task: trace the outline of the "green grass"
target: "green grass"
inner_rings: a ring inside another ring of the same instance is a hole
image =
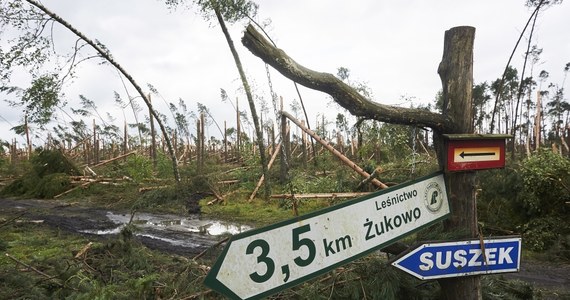
[[[246,199],[249,196],[237,194],[230,198],[226,199],[226,202],[222,204],[206,205],[212,198],[207,198],[200,201],[202,209],[202,214],[210,218],[222,219],[225,220],[252,224],[256,226],[262,226],[293,218],[295,217],[291,200],[270,199],[266,200],[255,198],[250,202]],[[301,215],[329,206],[329,201],[321,199],[310,199],[297,202],[297,212]]]
[[[183,257],[152,251],[130,238],[127,233],[109,240],[91,240],[80,235],[65,233],[41,224],[33,224],[22,218],[17,222],[11,221],[11,216],[0,215],[0,251],[9,254],[0,256],[0,299],[52,299],[57,298],[84,299],[136,299],[181,298],[203,293],[208,294],[208,290],[202,284],[207,268],[212,262],[207,259],[195,261]],[[78,259],[74,256],[90,242],[94,242],[87,252]],[[208,299],[221,298],[212,293]]]

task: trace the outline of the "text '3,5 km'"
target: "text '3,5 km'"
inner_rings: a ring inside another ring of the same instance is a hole
[[[232,298],[245,299],[258,299],[303,282],[356,259],[396,241],[406,235],[447,217],[450,213],[444,177],[442,173],[438,172],[429,176],[325,209],[267,227],[246,232],[232,237],[204,281],[206,285]]]

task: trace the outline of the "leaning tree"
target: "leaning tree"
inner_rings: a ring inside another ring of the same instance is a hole
[[[2,20],[2,24],[10,24],[17,28],[25,31],[14,47],[18,47],[14,51],[10,51],[5,53],[0,50],[0,60],[3,68],[10,68],[18,64],[25,67],[32,67],[37,69],[48,60],[51,38],[45,37],[44,32],[50,23],[57,22],[71,32],[86,44],[96,51],[98,56],[106,61],[119,71],[135,89],[148,107],[151,115],[156,119],[165,139],[169,154],[172,160],[173,171],[176,182],[180,182],[180,177],[177,160],[170,138],[165,126],[158,114],[153,108],[149,96],[145,94],[140,86],[134,79],[114,58],[106,47],[101,42],[89,38],[67,21],[47,8],[39,2],[34,0],[24,0],[33,6],[31,9],[24,6],[22,1],[8,1],[0,0],[0,16]],[[6,69],[1,72],[2,79],[6,80],[11,74]],[[31,27],[23,26],[29,23],[35,23],[35,26]],[[76,45],[75,50],[79,51],[83,46]],[[58,102],[51,101],[53,106],[58,104]],[[74,67],[78,64],[72,62],[71,66]],[[43,105],[39,108],[45,108]],[[25,55],[30,53],[31,50],[31,55]]]

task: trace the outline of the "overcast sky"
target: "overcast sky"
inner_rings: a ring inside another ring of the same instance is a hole
[[[373,100],[381,103],[409,106],[402,98],[413,99],[414,105],[431,103],[441,86],[437,68],[442,56],[444,31],[455,26],[469,25],[476,28],[474,67],[474,83],[494,80],[500,77],[518,37],[531,13],[522,0],[500,0],[463,1],[451,0],[425,1],[391,1],[290,0],[286,1],[259,1],[258,21],[272,20],[268,32],[277,45],[299,63],[314,70],[336,74],[338,67],[349,68],[351,81],[365,83],[373,93]],[[119,63],[145,88],[150,82],[161,94],[153,100],[160,112],[170,117],[166,102],[177,102],[182,97],[190,110],[197,111],[196,102],[206,105],[220,124],[227,120],[229,128],[236,125],[231,105],[220,100],[220,88],[226,89],[232,101],[239,97],[240,107],[246,109],[246,98],[242,92],[237,70],[225,39],[218,25],[207,21],[193,9],[171,11],[159,0],[42,0],[45,6],[68,21],[87,36],[104,43]],[[566,1],[541,12],[532,42],[543,49],[541,65],[535,71],[535,76],[543,69],[549,72],[554,83],[561,84],[565,64],[570,61],[570,2]],[[128,98],[117,72],[107,65],[99,65],[95,60],[81,64],[74,82],[66,86],[65,96],[69,106],[77,106],[79,93],[96,102],[101,113],[111,113],[116,119],[115,124],[122,127],[124,116],[132,123],[132,111],[121,111],[114,103],[114,90]],[[245,23],[230,26],[233,39],[256,93],[272,106],[264,63],[240,44]],[[312,123],[320,113],[333,123],[338,112],[346,113],[333,105],[327,95],[300,87]],[[7,129],[21,123],[21,109],[11,109],[3,100],[0,104],[0,139],[9,140],[17,136]],[[284,98],[286,109],[297,97],[293,83],[271,68],[271,78],[275,92]],[[69,51],[76,39],[56,24],[53,38],[59,51]],[[513,66],[521,71],[525,39],[513,60]],[[209,128],[209,135],[219,135],[214,126]],[[70,121],[69,117],[60,116],[61,122]],[[128,87],[131,97],[137,94]],[[41,145],[42,141],[34,140],[34,144]]]

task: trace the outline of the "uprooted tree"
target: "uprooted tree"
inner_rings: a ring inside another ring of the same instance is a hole
[[[423,110],[390,106],[371,101],[333,75],[312,70],[299,64],[282,50],[275,47],[250,24],[245,31],[242,42],[252,53],[274,68],[286,77],[306,87],[327,93],[340,105],[356,116],[390,123],[429,127],[434,130],[434,141],[438,155],[440,166],[443,166],[443,145],[442,134],[457,133],[473,133],[472,95],[473,81],[473,47],[475,27],[457,27],[446,31],[445,36],[443,57],[438,70],[443,86],[443,114]],[[472,238],[478,235],[475,193],[475,172],[448,174],[447,182],[450,204],[454,209],[451,218],[444,223],[445,230],[463,232],[466,237]],[[447,299],[480,299],[482,294],[479,275],[441,280],[442,290]]]

